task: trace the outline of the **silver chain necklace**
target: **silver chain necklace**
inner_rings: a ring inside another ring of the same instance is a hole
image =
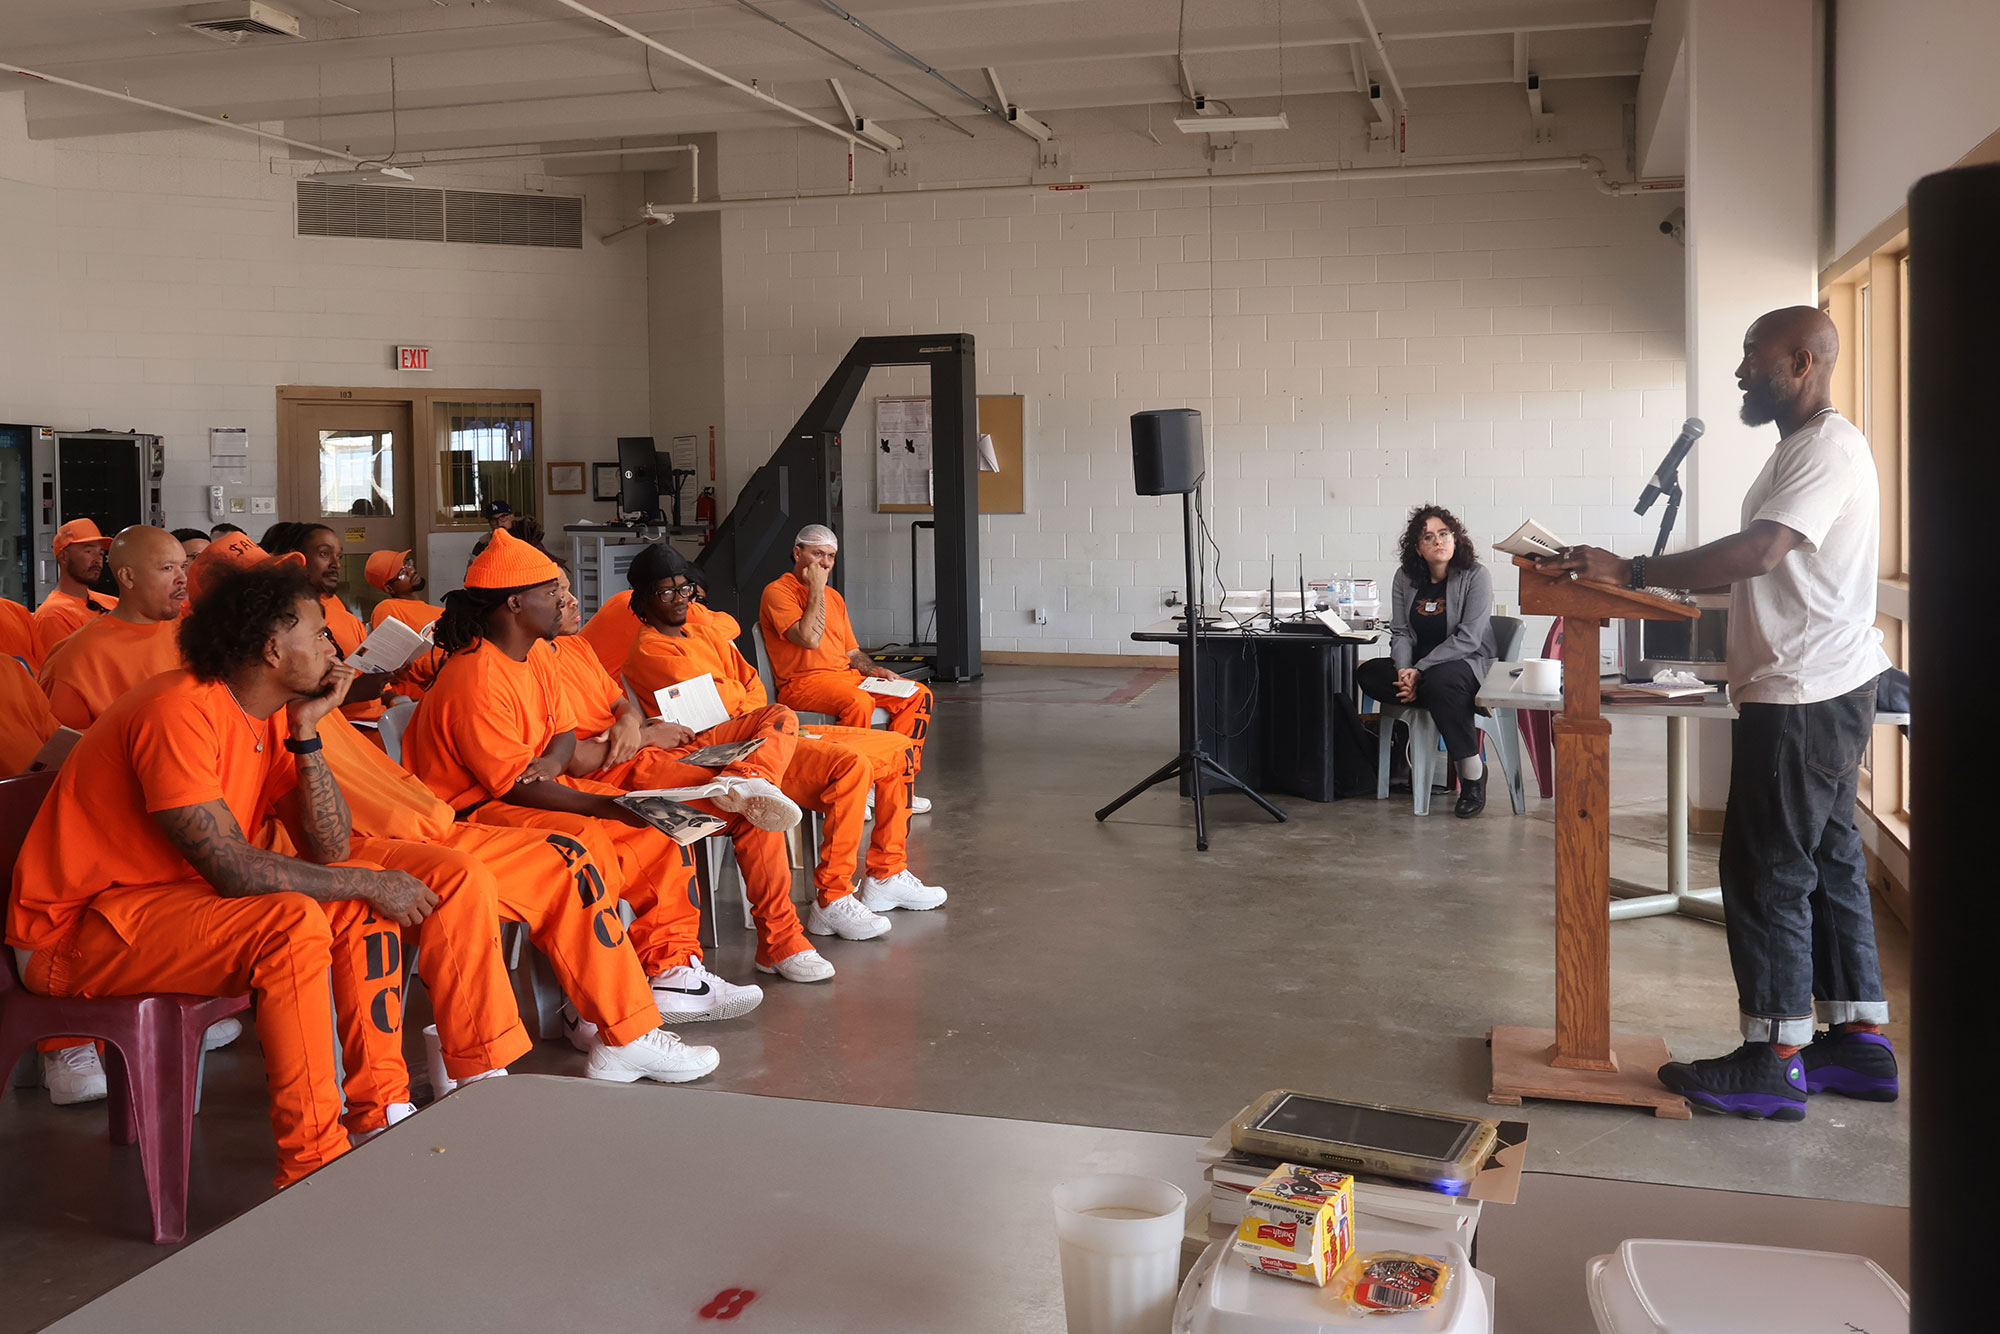
[[[241,713],[246,725],[252,736],[254,749],[258,754],[263,750],[261,733],[240,701],[235,695],[233,688],[225,682],[225,689]]]

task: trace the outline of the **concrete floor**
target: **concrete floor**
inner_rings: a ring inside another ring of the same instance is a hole
[[[1280,797],[1292,821],[1279,827],[1238,797],[1210,802],[1212,851],[1194,854],[1187,805],[1161,787],[1098,826],[1090,812],[1171,756],[1175,733],[1172,676],[1151,670],[994,667],[980,683],[940,689],[924,788],[939,810],[916,821],[911,854],[920,874],[953,890],[953,902],[933,914],[900,914],[881,941],[824,944],[841,977],[825,987],[766,981],[768,999],[753,1017],[685,1032],[723,1052],[715,1087],[758,1094],[1207,1135],[1258,1092],[1283,1085],[1485,1115],[1487,1027],[1552,1022],[1552,802],[1513,817],[1497,789],[1480,820],[1412,816],[1407,797],[1322,804]],[[1676,1122],[1613,1108],[1530,1102],[1531,1170],[1893,1206],[1907,1203],[1908,1104],[1870,1105],[1827,1097],[1798,1125],[1771,1125],[1707,1116]],[[0,1334],[38,1328],[171,1252],[149,1245],[135,1150],[106,1148],[104,1107],[53,1109],[39,1090],[11,1090],[0,1113]],[[1613,1027],[1664,1035],[1679,1057],[1714,1055],[1735,1046],[1734,999],[1721,927],[1671,915],[1613,925]],[[216,1227],[268,1196],[272,1159],[255,1038],[210,1057],[206,1103],[195,1134],[190,1235]],[[1613,875],[1658,886],[1664,882],[1664,727],[1657,719],[1621,723],[1613,739]],[[1907,938],[1885,912],[1882,947],[1899,1049],[1907,1050]],[[726,921],[716,972],[750,981],[751,936]],[[516,1068],[581,1074],[582,1057],[545,1043]],[[1696,839],[1695,884],[1713,883],[1713,843]]]

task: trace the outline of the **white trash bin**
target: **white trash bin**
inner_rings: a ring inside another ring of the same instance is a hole
[[[1783,1334],[1788,1331],[1864,1329],[1871,1334],[1908,1334],[1908,1296],[1879,1266],[1861,1256],[1770,1247],[1673,1240],[1634,1239],[1623,1242],[1616,1253],[1593,1258],[1585,1268],[1589,1300],[1599,1334]]]

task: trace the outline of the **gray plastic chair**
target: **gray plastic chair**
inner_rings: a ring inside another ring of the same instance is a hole
[[[404,700],[387,710],[378,721],[378,735],[389,758],[400,765],[402,737],[416,709],[416,700]]]
[[[1439,733],[1429,712],[1420,706],[1380,700],[1377,800],[1387,799],[1394,723],[1402,720],[1409,730],[1412,795],[1415,815],[1429,814],[1434,773],[1439,762]],[[1492,741],[1493,761],[1500,769],[1514,814],[1525,812],[1525,796],[1516,709],[1502,709],[1474,715],[1477,730]],[[1499,661],[1516,661],[1526,632],[1525,622],[1515,617],[1493,616],[1491,620]]]
[[[765,641],[759,622],[750,627],[755,655],[755,665],[769,700],[775,704],[778,699]],[[838,718],[831,714],[806,710],[795,710],[801,725],[838,725]],[[871,715],[870,727],[884,727],[889,720],[889,713],[878,706]]]

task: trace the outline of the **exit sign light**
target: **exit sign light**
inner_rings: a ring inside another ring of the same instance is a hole
[[[423,346],[398,346],[395,350],[396,355],[395,366],[399,371],[427,371],[431,369],[429,360],[430,348]]]

